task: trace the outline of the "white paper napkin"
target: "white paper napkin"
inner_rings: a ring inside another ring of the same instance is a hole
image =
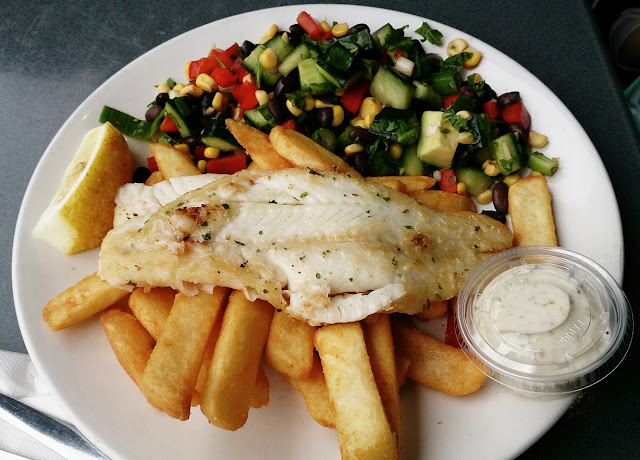
[[[24,354],[5,351],[0,351],[0,392],[70,425],[70,419],[56,399],[48,390],[42,380],[38,375],[28,355]],[[63,458],[21,431],[11,425],[0,418],[0,450],[35,460],[63,460]]]

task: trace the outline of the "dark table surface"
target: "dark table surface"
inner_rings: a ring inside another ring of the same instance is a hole
[[[0,159],[0,200],[2,212],[0,244],[0,349],[22,352],[26,351],[15,316],[11,286],[11,247],[20,202],[34,168],[53,136],[76,107],[97,87],[127,63],[159,44],[190,29],[227,16],[256,9],[298,3],[266,0],[259,3],[244,0],[212,2],[178,2],[115,0],[107,2],[49,0],[35,3],[11,0],[3,3],[0,19]],[[621,85],[589,5],[580,0],[516,1],[424,1],[412,0],[390,3],[379,1],[354,3],[391,8],[433,19],[464,31],[488,43],[517,61],[534,74],[557,95],[578,119],[601,155],[613,183],[622,216],[625,242],[625,260],[624,287],[638,317],[640,266],[640,201],[637,196],[640,180],[640,139],[623,101]],[[625,361],[614,374],[596,387],[586,390],[562,419],[521,458],[640,458],[640,400],[636,382],[639,347],[636,343]]]

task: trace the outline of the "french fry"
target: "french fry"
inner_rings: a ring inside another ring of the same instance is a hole
[[[152,353],[141,380],[140,388],[151,405],[173,417],[182,420],[189,419],[191,401],[205,349],[212,327],[227,298],[228,288],[216,287],[212,294],[202,291],[193,296],[187,296],[181,293],[177,294],[163,332]]]
[[[330,401],[321,363],[318,356],[314,354],[313,364],[311,372],[307,378],[299,380],[293,378],[285,374],[281,374],[286,381],[302,395],[309,413],[318,424],[331,429],[335,427],[333,410]]]
[[[261,131],[244,123],[239,122],[229,118],[225,120],[226,126],[238,142],[245,150],[252,160],[252,167],[257,169],[272,170],[291,168],[294,167],[290,162],[278,154],[269,141],[269,136]]]
[[[117,359],[123,368],[139,387],[143,373],[155,344],[155,340],[132,314],[113,308],[106,311],[102,314],[100,319],[106,335]]]
[[[44,320],[54,332],[74,325],[109,307],[121,299],[129,295],[127,290],[113,287],[99,277],[96,272],[87,276],[52,299],[45,305],[42,315]]]
[[[198,375],[191,402],[192,407],[197,406],[200,404],[202,389],[204,385],[215,347],[221,330],[223,314],[219,314],[212,327],[205,349],[201,366]]]
[[[429,301],[426,307],[421,311],[415,314],[414,316],[421,320],[428,320],[436,318],[441,317],[447,313],[448,306],[448,302],[446,300],[434,301]]]
[[[152,143],[149,147],[153,156],[157,162],[158,168],[164,179],[169,179],[175,177],[197,175],[201,174],[188,155],[168,144],[164,143]]]
[[[175,293],[172,288],[164,287],[151,288],[147,293],[143,288],[136,288],[131,294],[129,298],[129,307],[138,320],[152,336],[156,341],[160,338],[175,298]]]
[[[396,364],[398,384],[398,388],[401,388],[406,382],[408,375],[408,371],[410,366],[410,362],[409,358],[401,354],[396,351],[395,360],[396,358]]]
[[[410,362],[408,370],[408,377],[430,388],[455,396],[460,396],[472,393],[478,390],[486,379],[486,375],[480,371],[460,349],[452,347],[425,335],[416,328],[408,327],[400,322],[394,321],[393,326],[394,342],[399,353],[409,358]]]
[[[203,388],[200,404],[202,412],[212,424],[227,430],[237,430],[244,425],[248,417],[249,409],[253,401],[258,370],[274,310],[270,304],[261,300],[251,301],[247,300],[241,291],[232,291],[222,322],[222,326]]]
[[[407,194],[423,205],[435,210],[443,212],[456,212],[465,211],[476,212],[475,204],[473,202],[468,196],[460,195],[456,193],[445,192],[438,190],[409,191]]]
[[[368,180],[386,185],[403,193],[406,193],[422,191],[430,189],[434,186],[436,181],[432,177],[426,176],[372,176],[366,178]]]
[[[359,173],[338,156],[323,147],[305,135],[292,129],[285,128],[281,126],[275,126],[270,133],[269,138],[273,146],[280,156],[286,159],[296,167],[303,168],[308,168],[318,171],[335,171],[351,175],[353,177],[360,177]]]
[[[330,400],[334,411],[335,423],[339,441],[342,459],[364,459],[397,458],[398,453],[394,436],[391,431],[369,361],[363,333],[360,323],[346,323],[325,326],[317,330],[315,336],[315,344],[320,356],[325,377]]]
[[[307,378],[312,370],[314,354],[314,344],[313,339],[316,328],[303,321],[292,317],[283,311],[277,311],[274,315],[265,349],[265,357],[267,362],[277,371],[298,380]]]
[[[366,178],[367,181],[378,183],[384,185],[397,191],[402,193],[406,193],[407,191],[406,187],[402,181],[400,180],[400,176],[371,176]]]
[[[556,231],[552,208],[552,198],[549,192],[545,176],[530,176],[516,182],[509,187],[508,200],[508,205],[514,233],[514,246],[544,245],[557,246]]]
[[[375,380],[391,430],[395,437],[398,449],[400,445],[401,419],[399,389],[393,338],[388,314],[375,314],[362,321],[362,326],[368,355]]]
[[[163,181],[164,179],[161,172],[159,171],[154,171],[145,182],[145,185],[149,186],[154,185],[158,183]]]
[[[254,390],[251,394],[250,403],[250,407],[254,408],[258,408],[263,407],[268,405],[269,401],[269,394],[270,386],[268,378],[261,363],[259,363]]]

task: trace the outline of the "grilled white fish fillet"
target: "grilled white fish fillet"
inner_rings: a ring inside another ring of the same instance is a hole
[[[100,254],[99,275],[114,286],[168,286],[185,291],[222,286],[243,290],[249,298],[260,298],[313,325],[355,321],[379,311],[399,311],[415,313],[428,306],[429,301],[454,297],[469,271],[489,256],[511,246],[512,234],[507,227],[485,216],[469,213],[463,215],[440,213],[422,206],[411,198],[381,185],[338,173],[320,173],[299,168],[277,171],[245,171],[220,179],[182,196],[151,215],[131,218],[111,231],[104,240]]]

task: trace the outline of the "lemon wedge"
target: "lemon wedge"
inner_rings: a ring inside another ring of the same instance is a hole
[[[60,186],[48,207],[43,213],[33,231],[34,236],[67,255],[75,254],[99,246],[107,232],[113,227],[115,200],[118,189],[132,179],[132,160],[126,140],[114,126],[108,122],[89,131],[80,145],[72,161],[67,168]]]

